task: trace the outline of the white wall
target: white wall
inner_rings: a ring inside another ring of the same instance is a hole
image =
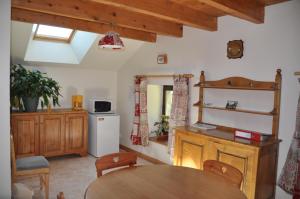
[[[148,118],[149,132],[151,132],[155,130],[157,130],[157,126],[154,126],[154,123],[160,121],[160,119],[162,112],[162,106],[163,90],[162,86],[158,85],[148,85],[147,88],[147,106]]]
[[[61,87],[61,93],[63,97],[60,97],[60,103],[61,107],[55,107],[58,108],[72,108],[72,95],[83,95],[84,99],[84,108],[87,108],[88,100],[92,98],[110,98],[113,102],[113,109],[116,109],[117,85],[117,72],[112,71],[108,71],[97,69],[86,68],[56,67],[25,67],[31,69],[36,69],[42,72],[46,72],[48,77],[50,77],[57,81]]]
[[[219,79],[230,76],[245,76],[256,80],[269,81],[274,81],[276,68],[281,68],[283,81],[282,88],[281,108],[280,129],[279,136],[282,141],[280,145],[280,150],[278,166],[278,176],[284,163],[293,133],[295,125],[296,108],[299,91],[299,84],[293,73],[300,70],[300,0],[291,1],[271,6],[266,8],[265,24],[255,24],[228,16],[219,18],[218,23],[218,31],[214,32],[208,32],[190,28],[184,28],[184,38],[159,37],[156,44],[144,44],[135,55],[118,73],[118,96],[124,96],[118,98],[118,110],[121,115],[121,144],[162,160],[164,161],[166,157],[166,150],[157,145],[152,144],[148,147],[133,146],[130,141],[130,133],[132,129],[132,122],[134,107],[133,82],[133,76],[137,74],[170,73],[193,73],[196,77],[192,79],[192,84],[198,82],[201,69],[205,71],[207,79]],[[268,131],[269,122],[265,119],[261,120],[241,113],[236,115],[231,114],[227,115],[218,112],[218,115],[211,113],[206,113],[210,118],[218,122],[222,121],[229,125],[236,125],[240,120],[248,121],[241,125]],[[240,59],[227,59],[226,54],[226,45],[228,40],[242,39],[245,45],[244,56]],[[252,96],[241,92],[241,98],[247,99],[247,103],[241,104],[241,106],[260,109],[264,107],[268,109],[266,104],[267,100],[273,97],[268,94],[264,95],[253,93]],[[190,107],[190,117],[191,123],[195,122],[197,117],[197,109],[191,105],[198,100],[198,88],[191,88]],[[167,53],[169,62],[167,65],[160,65],[156,64],[156,56],[161,53]],[[276,198],[292,198],[279,188]],[[257,98],[265,105],[260,108]]]
[[[11,0],[4,0],[0,2],[0,56],[1,63],[0,70],[0,81],[1,79],[0,88],[0,130],[1,128],[0,137],[1,135],[0,144],[1,147],[0,152],[0,163],[1,167],[0,172],[0,198],[9,199],[11,195],[11,181],[10,158],[10,112],[9,108],[10,104],[9,99],[9,78],[10,56],[10,20]]]

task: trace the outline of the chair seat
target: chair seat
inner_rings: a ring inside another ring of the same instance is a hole
[[[16,167],[17,171],[24,170],[28,170],[44,168],[49,168],[49,163],[45,157],[41,156],[34,156],[30,157],[18,158],[16,161]]]

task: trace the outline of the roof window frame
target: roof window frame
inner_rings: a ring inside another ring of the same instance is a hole
[[[49,36],[45,36],[37,35],[38,30],[40,25],[45,25],[43,24],[36,24],[36,28],[34,32],[33,40],[39,40],[53,42],[67,43],[71,43],[72,39],[73,39],[76,32],[76,30],[72,29],[72,31],[69,37],[67,38],[61,38],[53,36],[54,37]],[[45,26],[49,26],[51,25],[47,25]],[[55,27],[57,26],[52,26]],[[59,28],[61,28],[60,26]]]

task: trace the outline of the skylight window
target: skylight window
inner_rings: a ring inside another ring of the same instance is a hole
[[[70,43],[74,35],[75,31],[76,30],[65,28],[57,27],[53,26],[43,25],[37,24],[39,25],[34,26],[34,31],[35,31],[33,39],[43,40],[52,41],[63,42]]]

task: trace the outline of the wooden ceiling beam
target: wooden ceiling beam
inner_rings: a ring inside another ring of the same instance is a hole
[[[261,2],[268,6],[269,5],[277,4],[280,3],[285,2],[290,0],[260,0]]]
[[[145,0],[92,0],[92,1],[101,3],[112,6],[116,6],[136,13],[145,14],[159,18],[172,21],[178,23],[190,26],[207,30],[212,31],[217,30],[217,17],[210,16],[194,9],[189,8],[184,5],[164,0],[151,0],[153,1]]]
[[[198,2],[207,4],[208,5],[214,7],[227,13],[233,16],[250,21],[250,22],[259,23],[263,23],[264,21],[264,4],[263,4],[258,0],[197,0]]]
[[[251,22],[258,23],[263,23],[264,21],[264,3],[261,2],[261,0],[188,0],[189,4],[199,5],[200,7],[205,5],[210,6],[223,12],[239,18],[247,20]],[[174,2],[183,4],[182,3],[186,2],[186,0],[171,0]]]
[[[11,16],[12,20],[30,23],[39,23],[47,25],[62,27],[79,30],[97,33],[103,34],[111,30],[111,25],[77,19],[70,18],[61,16],[57,16],[49,14],[41,13],[33,11],[25,10],[16,8],[12,8]],[[156,34],[122,27],[115,26],[114,30],[119,33],[121,37],[144,41],[149,42],[156,42]]]
[[[12,7],[17,8],[39,12],[49,14],[62,16],[77,19],[85,20],[87,21],[104,23],[116,25],[122,27],[128,28],[165,35],[178,37],[182,37],[182,24],[180,24],[143,14],[128,11],[119,7],[110,6],[96,2],[80,0],[30,0],[26,1],[22,0],[12,0]]]

